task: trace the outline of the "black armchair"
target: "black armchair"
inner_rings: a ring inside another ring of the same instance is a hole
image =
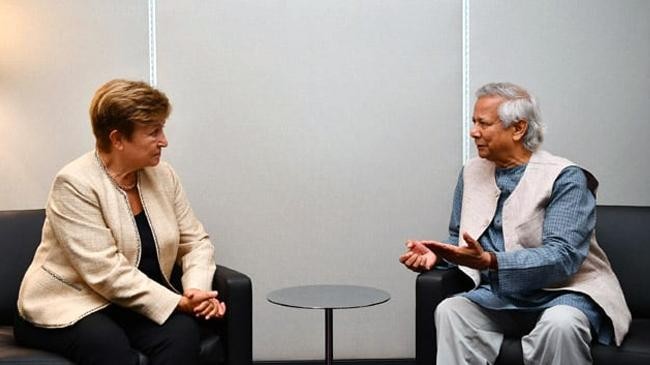
[[[69,361],[52,353],[21,347],[15,344],[13,336],[13,324],[19,287],[23,276],[39,243],[45,212],[41,210],[0,211],[0,286],[2,290],[0,297],[0,363],[21,363],[59,365],[72,365]],[[225,318],[220,321],[210,321],[202,335],[201,352],[201,364],[252,365],[252,288],[250,279],[246,275],[219,265],[213,281],[213,287],[219,291],[220,298],[226,302],[228,310]],[[173,275],[172,281],[179,284],[178,275]],[[141,364],[146,364],[146,357],[141,355]]]
[[[620,347],[593,344],[592,351],[594,364],[642,365],[650,363],[650,293],[647,282],[650,272],[650,207],[608,206],[597,206],[597,214],[596,235],[599,243],[608,256],[612,266],[620,282],[632,315],[632,321],[629,332]],[[430,365],[436,363],[436,338],[434,316],[434,309],[446,297],[471,288],[471,281],[459,270],[455,268],[446,270],[434,270],[418,275],[416,282],[416,359],[418,365]],[[505,338],[495,364],[523,364],[520,338]]]

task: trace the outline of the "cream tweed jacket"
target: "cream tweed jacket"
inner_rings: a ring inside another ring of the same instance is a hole
[[[107,174],[95,151],[91,151],[65,166],[55,177],[48,199],[41,242],[21,284],[18,300],[18,311],[23,318],[37,326],[56,328],[70,326],[82,318],[107,306],[111,303],[134,310],[159,324],[163,324],[175,309],[181,297],[179,293],[150,279],[137,268],[142,253],[138,230],[125,193],[114,184]],[[175,262],[182,267],[182,287],[210,290],[215,267],[214,249],[204,228],[194,215],[177,176],[168,163],[162,162],[155,167],[144,168],[138,172],[138,185],[140,197],[154,235],[161,271],[168,281]]]

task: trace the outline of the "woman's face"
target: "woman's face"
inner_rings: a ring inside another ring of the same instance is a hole
[[[133,133],[130,139],[123,139],[123,155],[128,161],[132,165],[137,168],[149,167],[157,165],[160,161],[162,149],[167,147],[168,143],[164,131],[165,121],[155,123],[143,124],[136,123]]]

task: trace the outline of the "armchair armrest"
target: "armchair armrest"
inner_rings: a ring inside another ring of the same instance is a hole
[[[417,365],[428,365],[435,364],[436,348],[436,339],[434,315],[435,309],[440,302],[451,295],[470,289],[472,285],[471,280],[457,268],[456,267],[447,269],[437,268],[419,275],[416,280],[416,357]]]
[[[227,354],[227,365],[248,365],[252,364],[252,286],[250,278],[244,274],[224,266],[218,265],[213,280],[213,288],[219,292],[219,298],[226,303],[225,330],[225,340],[224,347]]]

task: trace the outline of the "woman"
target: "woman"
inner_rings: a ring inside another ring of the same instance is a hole
[[[199,342],[199,321],[220,318],[225,314],[225,306],[210,289],[215,267],[213,247],[201,223],[195,218],[177,176],[169,165],[161,161],[161,152],[168,144],[163,129],[171,107],[165,94],[143,82],[112,80],[98,89],[91,103],[90,115],[97,148],[65,166],[55,177],[48,200],[41,242],[21,284],[14,338],[21,344],[58,353],[80,364],[137,364],[138,358],[136,350],[146,354],[152,364],[198,364]],[[179,294],[169,281],[174,263],[182,266],[184,294]]]

